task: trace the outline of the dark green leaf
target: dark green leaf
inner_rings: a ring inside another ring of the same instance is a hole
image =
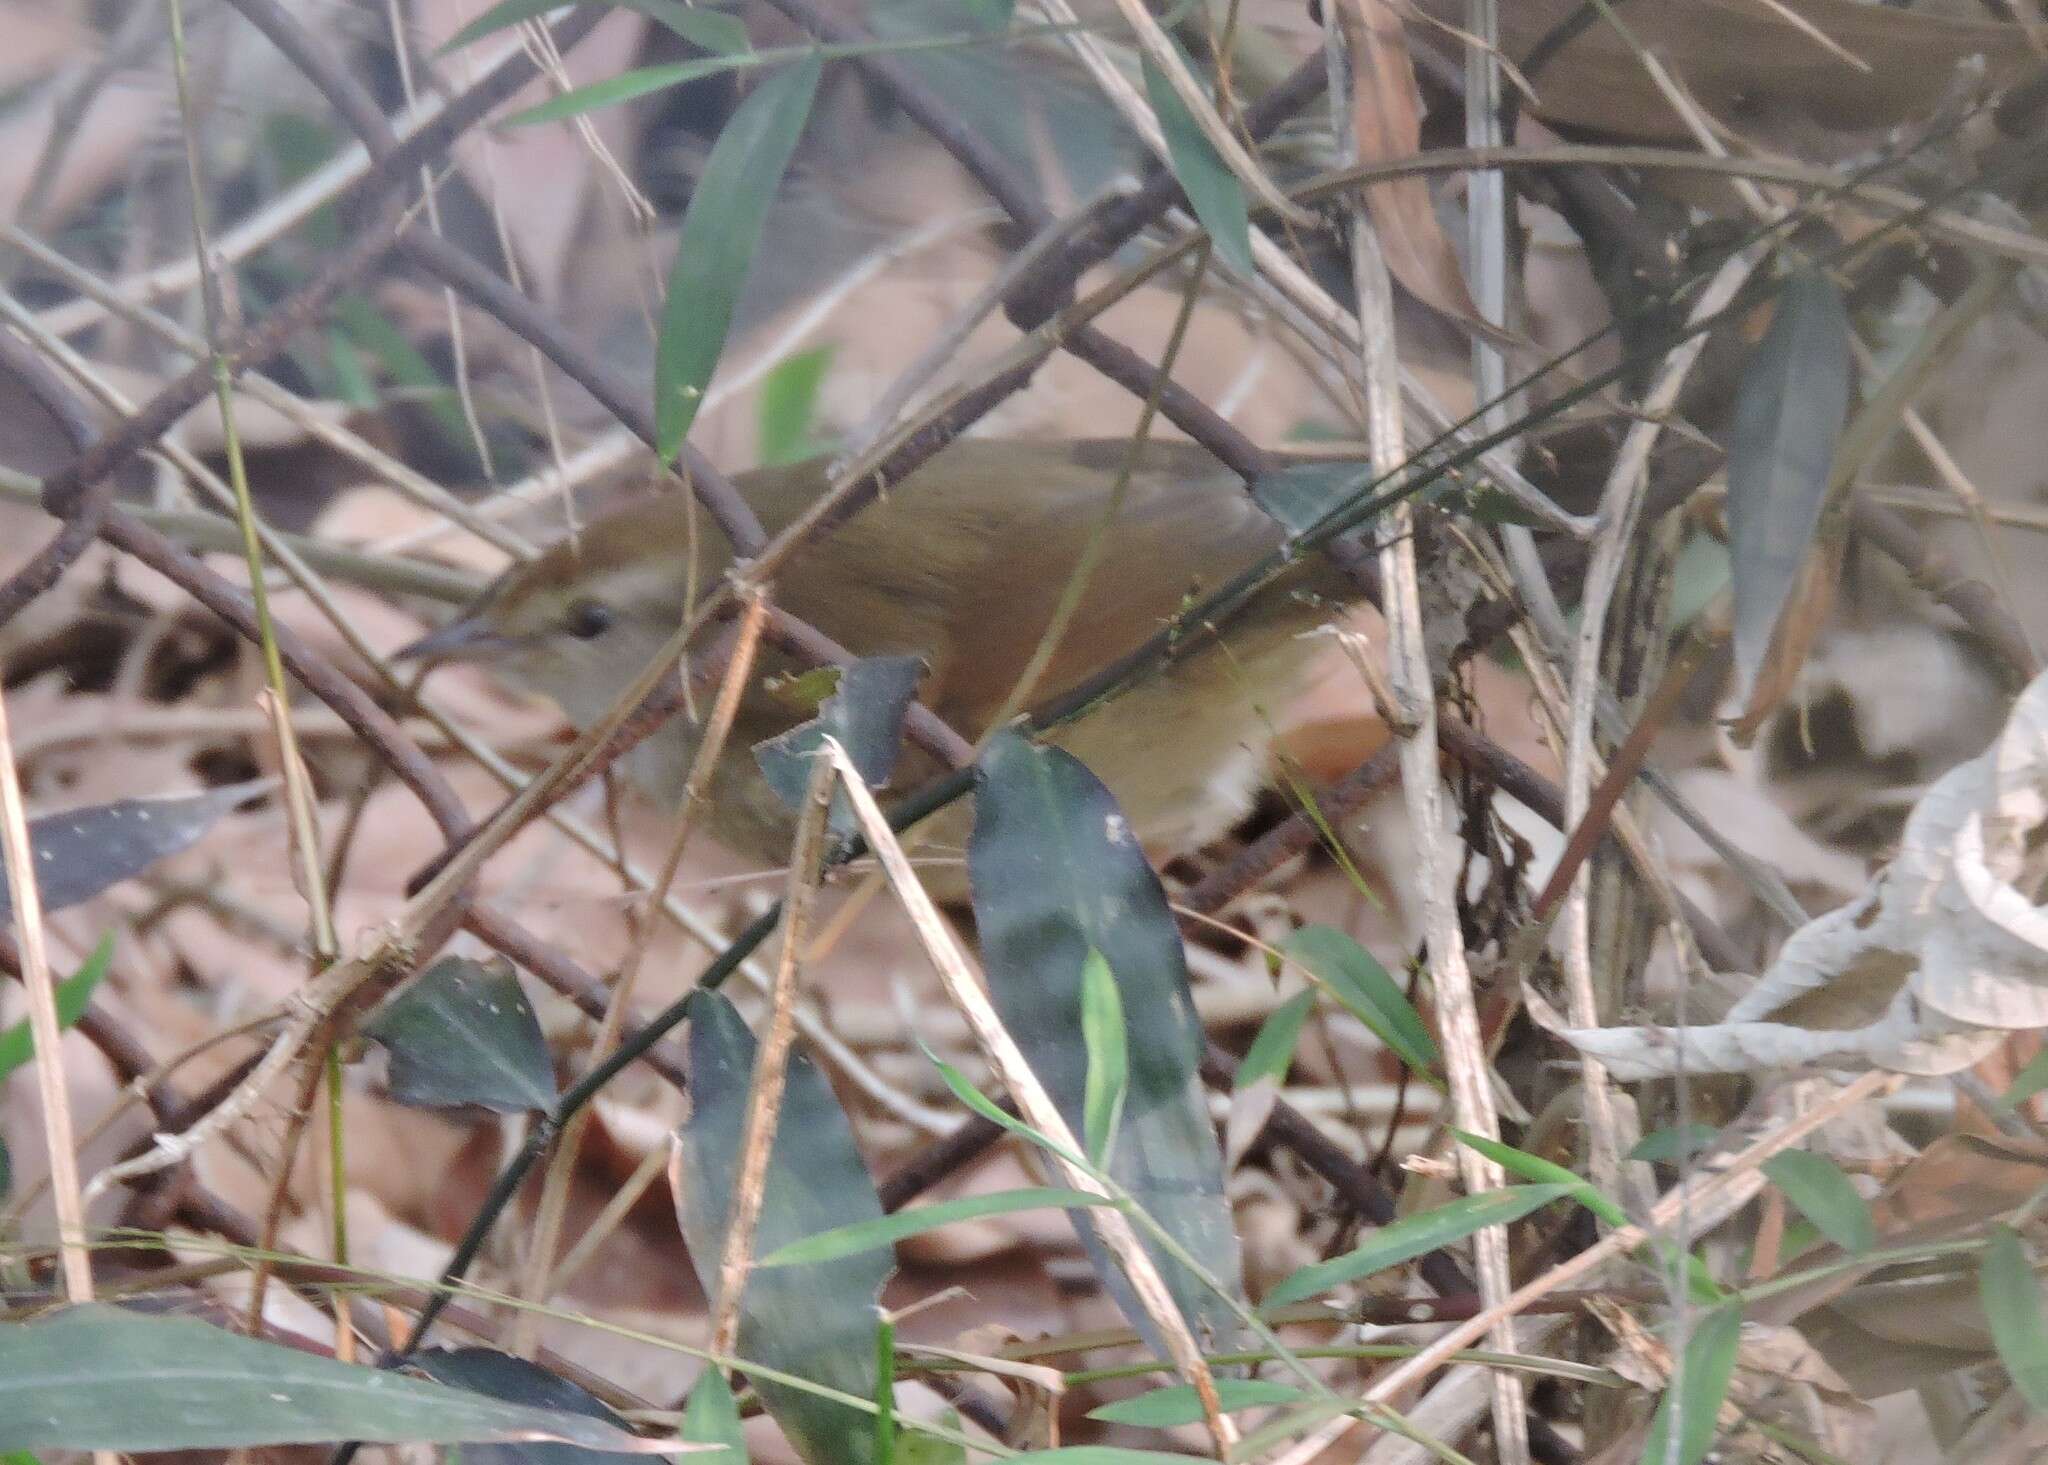
[[[1199,1399],[1192,1385],[1175,1385],[1158,1388],[1131,1398],[1115,1401],[1090,1411],[1087,1417],[1105,1423],[1148,1428],[1167,1428],[1204,1422],[1205,1416]],[[1261,1380],[1219,1377],[1213,1380],[1224,1412],[1278,1404],[1305,1402],[1311,1397],[1299,1388]]]
[[[678,1435],[683,1442],[720,1446],[719,1450],[696,1453],[690,1456],[690,1465],[747,1465],[748,1458],[737,1403],[723,1373],[716,1367],[707,1364],[688,1395]]]
[[[90,1303],[29,1323],[0,1323],[0,1449],[155,1451],[210,1449],[355,1440],[373,1443],[516,1442],[542,1438],[606,1451],[632,1448],[636,1442],[613,1425],[585,1415],[512,1403],[400,1373],[361,1367],[235,1334],[189,1318],[146,1315]]]
[[[828,1261],[751,1271],[741,1294],[738,1356],[867,1400],[876,1396],[876,1300],[894,1262],[887,1251],[870,1250]],[[707,991],[695,1003],[689,1037],[693,1109],[676,1136],[678,1216],[700,1282],[715,1304],[733,1185],[740,1163],[743,1121],[756,1053],[755,1041],[728,1000]],[[803,1054],[791,1056],[754,1242],[755,1254],[769,1254],[811,1236],[880,1218],[882,1210],[844,1114],[825,1079]],[[761,1376],[752,1383],[783,1432],[811,1465],[871,1465],[873,1444],[872,1416],[848,1405]]]
[[[728,54],[747,50],[748,43],[744,26],[732,16],[703,7],[682,4],[675,0],[606,0],[617,7],[648,15],[693,43],[715,53]],[[462,29],[440,48],[440,54],[450,53],[498,30],[542,17],[562,6],[562,0],[502,0]]]
[[[36,882],[43,910],[48,914],[82,902],[195,843],[226,813],[253,796],[250,786],[233,786],[188,796],[124,800],[47,815],[30,821],[28,834],[36,859]],[[12,921],[11,890],[6,880],[0,880],[0,925]]]
[[[1282,947],[1287,958],[1299,964],[1416,1072],[1430,1074],[1437,1058],[1437,1047],[1414,1007],[1383,966],[1351,937],[1329,926],[1310,925],[1294,933]]]
[[[1090,951],[1100,952],[1117,984],[1122,1009],[1137,1025],[1129,1041],[1127,1096],[1109,1171],[1144,1210],[1225,1288],[1240,1290],[1237,1236],[1223,1190],[1221,1154],[1197,1070],[1204,1037],[1192,1003],[1180,938],[1162,888],[1109,790],[1072,756],[1005,731],[990,740],[977,765],[975,820],[967,851],[970,882],[990,991],[1002,1019],[1072,1130],[1084,1134],[1089,1055],[1082,1017],[1083,973]],[[1239,1329],[1234,1313],[1182,1264],[1155,1248],[1154,1259],[1183,1313],[1198,1333],[1227,1348]],[[1075,1221],[1107,1285],[1135,1326],[1150,1326],[1082,1217]]]
[[[1834,454],[1846,416],[1850,386],[1849,318],[1835,285],[1817,271],[1791,277],[1782,290],[1770,328],[1747,363],[1738,391],[1727,469],[1727,504],[1735,611],[1734,641],[1739,700],[1746,701],[1769,649],[1773,634],[1809,551],[1824,507]]]
[[[1238,1069],[1233,1086],[1239,1092],[1262,1078],[1284,1080],[1291,1065],[1302,1028],[1314,1005],[1315,990],[1308,987],[1271,1012],[1255,1037]]]
[[[1129,1043],[1124,1015],[1114,975],[1099,951],[1090,950],[1084,963],[1081,994],[1081,1025],[1088,1058],[1084,1096],[1084,1143],[1090,1161],[1099,1167],[1108,1165],[1128,1092]]]
[[[589,1417],[627,1432],[627,1422],[584,1388],[528,1361],[489,1348],[431,1349],[416,1356],[412,1366],[435,1381],[507,1402]],[[588,1465],[602,1453],[573,1445],[520,1442],[509,1444],[470,1443],[462,1450],[462,1465]]]
[[[629,70],[565,92],[504,119],[507,127],[528,126],[564,120],[704,78],[766,65],[772,57],[760,52],[736,56],[714,56]]]
[[[1242,185],[1221,158],[1164,73],[1148,55],[1142,60],[1148,98],[1159,121],[1172,169],[1198,221],[1208,233],[1219,257],[1243,278],[1255,277],[1250,238],[1248,209]]]
[[[812,56],[768,76],[737,107],[713,146],[682,222],[659,335],[655,378],[658,454],[672,460],[685,440],[725,343],[732,315],[761,235],[768,210],[809,115],[823,64]]]
[[[108,971],[113,950],[113,937],[110,933],[101,940],[78,971],[56,987],[55,1002],[60,1029],[67,1029],[78,1021],[90,1004],[92,992]],[[34,1056],[33,1036],[28,1020],[23,1020],[0,1032],[0,1081],[26,1065]]]
[[[458,957],[444,957],[371,1017],[363,1032],[386,1048],[390,1056],[389,1085],[393,1099],[408,1106],[434,1108],[475,1105],[501,1113],[546,1111],[557,1099],[551,1061],[536,1015],[511,967],[501,960],[481,963]]]
[[[753,753],[765,780],[790,809],[799,809],[805,796],[817,750],[828,735],[839,741],[865,782],[872,788],[888,784],[900,750],[903,720],[914,698],[925,664],[915,656],[886,656],[862,659],[840,669],[835,691],[822,702],[817,718],[755,745]],[[830,827],[842,835],[853,827],[851,809],[842,791],[834,796]]]
[[[1823,1235],[1847,1252],[1861,1251],[1874,1245],[1877,1237],[1868,1204],[1841,1170],[1825,1157],[1808,1151],[1786,1150],[1763,1163],[1764,1173]]]
[[[1086,1208],[1110,1204],[1106,1198],[1080,1191],[1054,1187],[1032,1187],[971,1195],[898,1212],[816,1234],[763,1255],[754,1263],[757,1269],[816,1263],[887,1247],[913,1235],[968,1220],[1045,1208]]]
[[[1718,1307],[1697,1319],[1677,1367],[1674,1382],[1660,1401],[1641,1459],[1643,1465],[1698,1465],[1712,1447],[1720,1431],[1719,1414],[1732,1375],[1740,1342],[1741,1312],[1739,1306]],[[1678,1415],[1676,1457],[1669,1453],[1674,1410]]]
[[[646,14],[685,40],[715,55],[736,56],[750,53],[751,45],[745,25],[737,16],[702,4],[685,4],[678,0],[615,0],[620,4]]]
[[[1400,1219],[1371,1233],[1360,1247],[1339,1257],[1300,1269],[1273,1288],[1264,1301],[1271,1307],[1318,1295],[1334,1287],[1375,1273],[1462,1240],[1482,1229],[1517,1221],[1544,1205],[1573,1193],[1579,1185],[1552,1184],[1510,1187],[1461,1197],[1431,1211]]]
[[[791,463],[821,451],[815,433],[819,392],[834,355],[834,346],[828,345],[793,354],[777,364],[761,383],[758,411],[758,460],[763,466]]]
[[[1980,1264],[1981,1298],[1997,1353],[2017,1389],[2035,1411],[2048,1412],[2048,1319],[2044,1319],[2039,1281],[2029,1261],[2022,1240],[2011,1228],[2001,1225],[1995,1228]]]
[[[1718,1137],[1718,1132],[1712,1125],[1696,1123],[1684,1127],[1661,1129],[1646,1135],[1631,1148],[1625,1159],[1653,1163],[1678,1163],[1690,1159],[1711,1146]]]
[[[1369,465],[1335,462],[1294,463],[1259,476],[1250,487],[1254,498],[1264,511],[1287,529],[1290,536],[1299,536],[1326,518],[1330,513],[1356,495],[1377,477]]]

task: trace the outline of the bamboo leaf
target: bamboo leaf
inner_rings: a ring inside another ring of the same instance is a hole
[[[741,1357],[866,1400],[875,1397],[876,1302],[893,1263],[887,1252],[867,1251],[816,1262],[749,1271],[741,1296],[738,1350]],[[707,991],[696,998],[688,1040],[693,1107],[675,1139],[674,1177],[679,1220],[698,1279],[715,1304],[734,1181],[739,1169],[744,1118],[756,1054],[755,1041],[729,1000]],[[769,1253],[812,1236],[882,1217],[881,1207],[843,1111],[815,1065],[799,1051],[790,1056],[784,1096],[770,1152],[754,1250]],[[795,1448],[812,1465],[872,1465],[872,1415],[841,1402],[762,1375],[752,1378],[755,1390]]]
[[[360,1367],[272,1343],[239,1336],[191,1318],[150,1315],[87,1303],[29,1323],[0,1323],[0,1449],[153,1451],[219,1449],[356,1440],[372,1443],[465,1443],[549,1440],[601,1450],[645,1450],[651,1446],[606,1421],[579,1413],[510,1402],[398,1372]]]
[[[1812,545],[1824,507],[1833,458],[1846,417],[1850,386],[1848,313],[1838,290],[1819,272],[1803,272],[1786,282],[1770,327],[1747,363],[1738,391],[1727,470],[1727,503],[1735,610],[1734,640],[1739,702],[1746,703],[1767,656],[1777,626]]]
[[[59,984],[54,995],[59,1029],[67,1029],[76,1023],[90,1005],[92,994],[109,969],[114,945],[113,935],[104,936],[76,973]],[[29,1022],[25,1019],[0,1031],[0,1081],[26,1065],[34,1056],[33,1037]]]
[[[1247,280],[1255,275],[1250,239],[1248,206],[1241,182],[1223,161],[1159,66],[1148,56],[1142,59],[1148,100],[1158,118],[1175,180],[1179,182],[1199,223],[1207,231],[1221,260]]]
[[[1997,1226],[1984,1253],[1979,1272],[1982,1303],[1998,1355],[2018,1391],[2035,1411],[2048,1412],[2048,1320],[2043,1313],[2040,1283],[2033,1270],[2020,1237],[2010,1227]]]
[[[1314,989],[1305,989],[1274,1010],[1262,1025],[1240,1064],[1233,1086],[1236,1091],[1243,1091],[1264,1077],[1283,1082],[1291,1065],[1303,1026],[1314,1005]]]
[[[1146,1428],[1168,1428],[1201,1423],[1205,1418],[1200,1400],[1191,1385],[1175,1385],[1158,1388],[1131,1398],[1114,1401],[1091,1410],[1087,1417],[1100,1422]],[[1265,1380],[1219,1377],[1213,1381],[1224,1413],[1262,1406],[1307,1402],[1312,1397],[1299,1388]]]
[[[1875,1226],[1867,1202],[1841,1170],[1823,1156],[1807,1151],[1785,1150],[1763,1163],[1765,1175],[1783,1192],[1788,1200],[1829,1240],[1849,1253],[1864,1250],[1876,1244]]]
[[[779,1248],[755,1261],[757,1269],[809,1264],[893,1246],[899,1241],[949,1224],[1024,1211],[1051,1208],[1085,1208],[1112,1204],[1105,1196],[1057,1187],[1030,1187],[960,1197],[821,1232]]]
[[[552,1061],[536,1014],[510,965],[501,960],[478,962],[453,956],[442,958],[371,1017],[362,1030],[389,1051],[389,1086],[394,1100],[407,1106],[433,1108],[476,1105],[501,1114],[549,1110],[556,1100]]]
[[[1382,965],[1351,937],[1329,926],[1310,925],[1294,933],[1283,946],[1285,956],[1302,967],[1388,1046],[1393,1052],[1418,1073],[1428,1075],[1436,1063],[1439,1050],[1408,997]]]
[[[1084,1141],[1088,1156],[1097,1167],[1108,1166],[1128,1091],[1129,1059],[1127,1027],[1114,975],[1100,952],[1091,948],[1083,965],[1081,994],[1081,1025],[1088,1058],[1084,1096]]]
[[[1433,1210],[1398,1220],[1373,1232],[1362,1245],[1345,1255],[1299,1269],[1272,1289],[1265,1300],[1269,1307],[1302,1300],[1353,1280],[1373,1274],[1462,1240],[1480,1230],[1517,1221],[1544,1205],[1572,1194],[1576,1185],[1546,1184],[1513,1187],[1461,1197]]]
[[[811,110],[823,64],[813,55],[768,76],[739,105],[714,144],[681,225],[676,261],[670,277],[657,349],[655,384],[658,453],[665,460],[673,458],[686,438],[725,343],[732,317],[772,202]]]
[[[730,1386],[719,1368],[707,1365],[690,1390],[680,1423],[679,1437],[683,1442],[716,1447],[693,1456],[689,1465],[749,1465],[738,1407]]]
[[[1157,878],[1111,793],[1073,756],[1004,731],[990,741],[977,765],[975,820],[967,849],[970,884],[991,995],[1006,1026],[1074,1132],[1085,1135],[1091,1055],[1084,1017],[1084,973],[1091,950],[1102,955],[1124,1013],[1143,1016],[1142,1039],[1129,1043],[1126,1097],[1108,1172],[1208,1275],[1233,1292],[1241,1288],[1238,1239],[1223,1188],[1222,1156],[1198,1072],[1203,1039],[1190,992],[1180,936]],[[1196,1330],[1227,1348],[1240,1327],[1234,1314],[1191,1269],[1155,1246],[1152,1256],[1183,1315]],[[1079,1214],[1074,1220],[1106,1285],[1135,1325],[1148,1328],[1122,1277]]]
[[[1735,1365],[1740,1340],[1741,1314],[1738,1305],[1719,1307],[1699,1318],[1687,1342],[1672,1384],[1661,1400],[1641,1457],[1642,1465],[1696,1465],[1705,1458],[1720,1433],[1719,1415]],[[1674,1412],[1677,1416],[1677,1449],[1674,1457],[1670,1446]]]

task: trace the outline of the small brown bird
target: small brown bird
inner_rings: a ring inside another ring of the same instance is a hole
[[[1055,442],[967,439],[952,445],[859,515],[795,554],[774,579],[775,602],[859,655],[914,654],[929,666],[919,696],[963,736],[979,738],[1010,700],[1109,501],[1131,446],[1122,440]],[[1307,633],[1328,618],[1348,583],[1318,555],[1312,555],[1196,651],[1052,735],[1112,789],[1141,840],[1156,853],[1183,850],[1216,836],[1245,811],[1266,770],[1274,714],[1298,688],[1318,646]],[[603,714],[679,625],[689,587],[714,586],[731,560],[724,538],[681,494],[668,494],[616,511],[497,580],[462,617],[407,648],[410,655],[487,660],[516,682],[548,695],[580,726]],[[1191,444],[1161,441],[1144,447],[1096,571],[1027,704],[1041,706],[1143,643],[1190,603],[1280,546],[1283,534],[1214,458]],[[813,716],[813,709],[773,688],[795,663],[765,651],[710,789],[709,828],[737,853],[775,863],[786,858],[793,818],[756,770],[749,748]],[[734,481],[771,534],[793,522],[825,488],[825,460],[742,473]],[[670,804],[679,798],[702,728],[682,715],[631,755],[628,772],[647,794]],[[965,814],[951,810],[928,823],[926,850],[957,853],[964,842]],[[906,788],[935,769],[908,751],[895,781]],[[938,890],[961,888],[940,869]]]

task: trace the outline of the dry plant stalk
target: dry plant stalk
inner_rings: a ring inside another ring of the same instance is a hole
[[[1412,506],[1405,498],[1390,507],[1378,535],[1388,640],[1390,725],[1400,742],[1404,803],[1419,857],[1416,881],[1423,907],[1431,981],[1438,1006],[1454,1112],[1461,1127],[1491,1139],[1500,1135],[1491,1074],[1456,905],[1456,862],[1447,850],[1438,768],[1435,685],[1424,636]],[[1354,205],[1350,230],[1367,427],[1374,473],[1389,478],[1401,471],[1406,457],[1391,278],[1377,223]],[[1504,1465],[1525,1465],[1529,1457],[1525,1397],[1520,1378],[1510,1370],[1496,1370],[1491,1381],[1496,1445]],[[1484,1228],[1473,1238],[1479,1294],[1491,1311],[1510,1290],[1506,1230]],[[1500,1186],[1501,1168],[1469,1147],[1459,1147],[1458,1165],[1467,1190],[1476,1193]],[[1348,47],[1354,94],[1368,68],[1365,39],[1352,27]],[[1493,1330],[1493,1345],[1506,1354],[1517,1350],[1511,1315],[1502,1314]]]
[[[8,722],[4,693],[0,693],[0,838],[28,1002],[36,1072],[66,1294],[73,1303],[92,1300],[93,1286],[69,1102],[60,1053],[61,1035],[43,925],[43,916],[23,798]]]
[[[858,820],[948,994],[967,1021],[985,1057],[1014,1098],[1025,1121],[1067,1152],[1080,1154],[1081,1145],[1001,1021],[927,892],[923,889],[888,822],[842,746],[827,737],[822,749],[839,775]],[[1100,1237],[1119,1264],[1183,1378],[1194,1388],[1217,1449],[1227,1455],[1239,1435],[1222,1408],[1210,1368],[1156,1267],[1123,1211],[1111,1204],[1094,1218]],[[1072,1188],[1109,1198],[1109,1191],[1086,1169],[1055,1153],[1054,1161]]]
[[[767,1030],[757,1055],[743,1124],[741,1153],[720,1265],[718,1293],[709,1347],[714,1354],[731,1354],[736,1346],[742,1295],[750,1267],[754,1231],[760,1214],[794,1035],[794,1010],[798,976],[815,899],[822,880],[826,830],[835,779],[834,766],[823,756],[816,757],[795,832],[781,925],[781,945],[771,991]]]

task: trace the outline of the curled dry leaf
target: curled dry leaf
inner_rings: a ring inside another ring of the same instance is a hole
[[[1420,152],[1422,101],[1401,20],[1388,0],[1343,0],[1337,7],[1353,63],[1353,124],[1360,162],[1391,162]],[[1416,298],[1492,338],[1502,335],[1485,321],[1468,292],[1457,258],[1438,221],[1426,181],[1420,175],[1380,184],[1366,190],[1366,201],[1391,274]]]
[[[2009,1031],[2048,1027],[2048,914],[2021,889],[2037,873],[2027,853],[2048,823],[2048,675],[2022,692],[2001,735],[1986,752],[1948,772],[1923,795],[1908,820],[1898,854],[1857,900],[1812,920],[1792,935],[1770,967],[1718,1025],[1684,1028],[1652,1027],[1565,1030],[1562,1036],[1623,1079],[1817,1065],[1934,1075],[1953,1072],[1985,1057]]]

